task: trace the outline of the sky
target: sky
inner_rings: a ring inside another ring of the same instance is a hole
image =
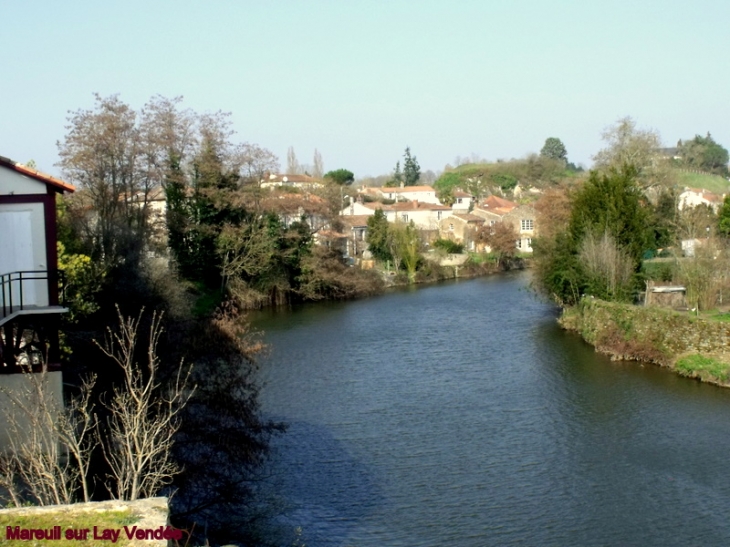
[[[666,146],[709,132],[721,144],[730,149],[730,3],[726,0],[664,1],[644,0],[229,0],[132,0],[103,2],[82,0],[0,0],[0,155],[25,163],[32,158],[41,170],[60,177],[56,142],[64,140],[69,113],[94,107],[94,94],[114,95],[138,110],[153,96],[184,97],[183,105],[198,112],[231,112],[236,142],[254,142],[274,152],[285,167],[287,149],[292,145],[300,163],[311,163],[315,147],[322,154],[325,170],[349,168],[358,178],[390,173],[408,145],[424,170],[439,171],[458,157],[475,155],[488,160],[519,158],[540,150],[547,137],[559,137],[567,148],[569,160],[590,167],[592,157],[603,145],[600,134],[622,117],[631,116],[640,128],[657,130]]]

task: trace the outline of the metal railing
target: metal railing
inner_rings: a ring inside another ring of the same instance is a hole
[[[46,303],[44,307],[60,304],[63,300],[65,278],[62,270],[35,270],[12,272],[0,275],[0,319],[14,312],[38,308],[37,302],[28,302],[27,291],[27,284],[39,281],[48,281],[43,286]]]

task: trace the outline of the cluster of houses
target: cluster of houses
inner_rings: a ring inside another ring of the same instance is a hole
[[[473,237],[479,228],[501,222],[510,223],[518,236],[514,244],[521,252],[532,253],[532,240],[536,233],[536,217],[534,208],[529,205],[521,205],[500,197],[492,195],[481,201],[476,200],[468,193],[458,190],[453,193],[454,201],[451,207],[440,202],[433,187],[429,186],[398,187],[364,188],[355,196],[350,198],[350,202],[340,213],[342,221],[346,227],[351,244],[347,247],[349,255],[359,259],[363,254],[368,219],[380,208],[389,222],[413,223],[421,232],[424,240],[447,239],[463,245],[470,250],[482,250]]]

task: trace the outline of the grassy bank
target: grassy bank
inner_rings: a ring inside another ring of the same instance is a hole
[[[730,323],[709,317],[697,317],[690,314],[660,308],[637,306],[629,304],[606,302],[591,298],[584,298],[577,306],[565,310],[559,322],[564,328],[577,332],[598,351],[616,360],[633,360],[654,363],[671,369],[682,375],[719,385],[730,387]]]

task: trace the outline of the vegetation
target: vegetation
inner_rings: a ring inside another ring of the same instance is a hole
[[[432,246],[437,249],[440,249],[447,253],[454,254],[458,254],[462,253],[464,249],[464,245],[460,244],[448,239],[438,239],[432,243]]]
[[[697,169],[727,177],[728,175],[728,163],[730,160],[728,150],[713,140],[709,132],[705,137],[697,135],[691,140],[678,143],[678,149],[679,161],[681,165],[685,166],[691,169]]]
[[[551,137],[546,140],[544,145],[540,152],[540,156],[549,158],[554,160],[558,160],[567,162],[567,150],[562,142],[559,138]]]
[[[711,381],[725,383],[730,381],[730,364],[721,361],[713,357],[697,354],[685,356],[677,360],[676,368],[681,374],[706,381]]]
[[[325,173],[324,178],[330,180],[336,184],[342,186],[351,185],[354,181],[354,174],[350,171],[346,169],[338,169]]]

